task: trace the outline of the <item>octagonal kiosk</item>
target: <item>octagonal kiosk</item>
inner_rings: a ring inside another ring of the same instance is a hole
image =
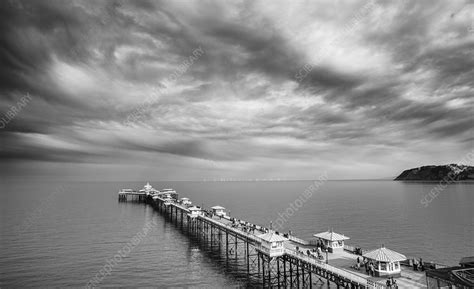
[[[323,233],[314,234],[314,238],[315,236],[328,250],[331,253],[344,250],[344,242],[345,240],[349,240],[350,238],[341,234],[336,233],[331,230],[332,231],[321,232]]]
[[[266,254],[270,256],[270,257],[281,256],[284,254],[284,242],[288,240],[288,239],[275,233],[275,231],[271,230],[270,231],[264,234],[256,236],[262,239],[262,241],[261,245],[257,249]]]
[[[211,207],[212,210],[214,215],[221,217],[225,217],[226,215],[225,208],[221,206],[215,206]]]
[[[399,277],[401,274],[400,261],[403,261],[407,259],[405,255],[399,253],[386,248],[382,244],[382,247],[378,249],[367,252],[362,256],[368,259],[374,263],[375,276],[380,277],[388,276]]]

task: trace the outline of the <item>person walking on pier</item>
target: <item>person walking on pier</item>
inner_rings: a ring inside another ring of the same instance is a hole
[[[391,280],[389,277],[386,282],[386,287],[388,288],[392,288]]]
[[[398,289],[398,286],[396,281],[392,276],[391,279],[392,288],[397,289]]]

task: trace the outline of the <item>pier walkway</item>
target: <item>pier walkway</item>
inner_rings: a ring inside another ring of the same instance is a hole
[[[157,191],[144,193],[127,190],[125,193],[122,189],[119,193],[119,200],[127,200],[127,196],[137,197],[151,205],[182,228],[186,227],[189,234],[196,237],[213,250],[223,255],[227,259],[240,260],[246,268],[248,278],[256,279],[264,287],[287,288],[313,288],[313,286],[328,288],[332,286],[339,288],[386,288],[385,283],[386,278],[369,277],[363,268],[359,271],[352,268],[359,256],[345,251],[328,254],[328,260],[320,260],[313,256],[303,253],[315,248],[307,242],[291,236],[284,236],[266,228],[241,220],[237,220],[224,214],[218,216],[202,208],[183,204],[165,192],[161,193]],[[402,268],[401,277],[396,278],[399,288],[426,288],[424,273]]]

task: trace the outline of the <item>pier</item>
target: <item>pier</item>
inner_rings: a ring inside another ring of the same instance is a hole
[[[353,266],[358,258],[362,257],[346,250],[344,244],[339,250],[335,250],[331,253],[325,252],[327,257],[323,259],[317,258],[314,254],[315,245],[311,242],[302,240],[291,235],[281,234],[271,229],[227,216],[223,207],[215,206],[208,210],[201,207],[193,206],[191,201],[187,198],[178,199],[177,194],[174,190],[168,189],[157,191],[148,184],[143,191],[121,190],[119,194],[119,201],[131,200],[144,202],[152,206],[168,220],[183,230],[186,234],[223,259],[232,272],[233,268],[240,273],[245,272],[246,279],[257,282],[267,288],[386,288],[385,279],[368,276],[364,270],[356,270]],[[402,271],[396,279],[399,288],[426,288],[426,281],[424,273],[407,269]]]
[[[147,195],[145,192],[137,191],[129,189],[124,189],[120,191],[119,190],[118,197],[119,201],[145,201]]]

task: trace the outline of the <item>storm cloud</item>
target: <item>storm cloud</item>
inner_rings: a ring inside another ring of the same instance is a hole
[[[76,174],[84,178],[131,179],[171,179],[256,178],[312,179],[327,170],[330,179],[369,178],[392,177],[405,168],[429,164],[443,164],[457,161],[473,148],[474,100],[474,32],[471,1],[350,1],[344,4],[328,1],[132,1],[125,0],[91,1],[11,1],[0,2],[0,104],[1,118],[25,95],[31,95],[31,101],[0,130],[2,143],[0,155],[3,175],[27,176]]]

